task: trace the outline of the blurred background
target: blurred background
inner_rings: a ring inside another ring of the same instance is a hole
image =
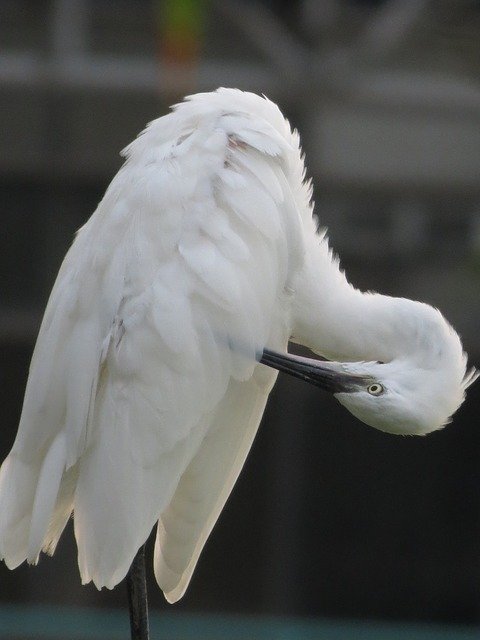
[[[418,299],[437,305],[461,333],[472,363],[480,364],[480,82],[480,2],[476,0],[162,0],[0,0],[0,119],[1,285],[0,318],[2,421],[0,444],[2,460],[11,447],[17,427],[30,357],[47,297],[75,230],[90,216],[121,162],[119,152],[144,126],[187,93],[231,86],[268,95],[300,131],[315,189],[316,211],[355,286]],[[179,604],[169,608],[152,579],[150,542],[148,567],[154,619],[165,625],[160,637],[185,638],[474,638],[480,630],[480,383],[473,387],[451,426],[426,438],[398,438],[368,429],[321,392],[280,376],[247,464],[206,547],[187,595]],[[118,638],[129,635],[123,585],[111,592],[80,585],[72,532],[69,526],[53,559],[42,558],[38,568],[0,569],[0,638]],[[123,617],[117,630],[116,607]]]

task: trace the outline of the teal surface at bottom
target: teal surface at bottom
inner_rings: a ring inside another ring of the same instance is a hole
[[[151,640],[475,640],[480,639],[480,627],[447,626],[434,624],[390,623],[377,621],[345,621],[325,619],[228,615],[213,615],[173,613],[164,614],[154,610],[150,612],[151,628]],[[68,607],[4,605],[0,607],[0,640],[129,640],[129,620],[127,611]]]

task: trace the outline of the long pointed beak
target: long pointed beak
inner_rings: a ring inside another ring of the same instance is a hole
[[[336,363],[306,358],[287,353],[282,354],[265,348],[259,362],[273,368],[309,383],[325,390],[331,393],[351,392],[356,390],[362,385],[367,384],[366,379],[362,377],[349,374],[341,370],[341,363]]]

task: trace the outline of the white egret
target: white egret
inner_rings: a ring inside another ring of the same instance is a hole
[[[179,600],[186,590],[203,547],[235,483],[254,438],[278,368],[325,387],[359,420],[384,431],[403,434],[426,434],[445,425],[464,399],[465,390],[477,375],[467,371],[460,338],[437,310],[423,303],[357,291],[347,281],[312,218],[311,191],[296,135],[273,102],[238,90],[222,89],[193,96],[153,123],[124,151],[126,160],[90,220],[80,230],[63,263],[47,307],[32,360],[18,436],[0,471],[0,555],[11,569],[25,561],[36,563],[42,550],[52,555],[72,511],[82,582],[112,588],[125,577],[135,555],[158,521],[154,566],[156,578],[169,603]],[[283,354],[290,338],[334,362],[312,361]]]

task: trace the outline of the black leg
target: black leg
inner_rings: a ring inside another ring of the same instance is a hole
[[[128,595],[130,617],[131,635],[131,640],[149,640],[148,609],[146,580],[145,567],[145,545],[142,545],[137,553],[133,561],[126,578]]]

